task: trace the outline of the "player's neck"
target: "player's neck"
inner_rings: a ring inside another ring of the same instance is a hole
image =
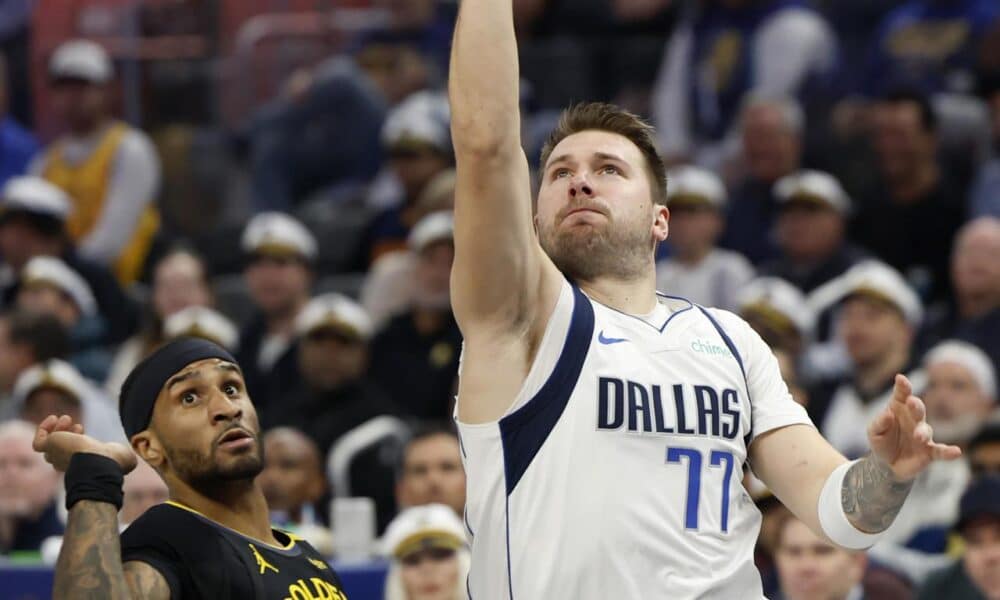
[[[170,499],[217,523],[251,538],[273,545],[280,545],[272,533],[268,507],[263,493],[253,480],[227,482],[207,495],[182,483],[171,488]]]
[[[649,314],[655,307],[657,302],[656,297],[655,274],[650,272],[650,276],[626,280],[610,277],[600,277],[590,281],[577,281],[578,285],[589,297],[598,302],[621,312],[636,315]]]

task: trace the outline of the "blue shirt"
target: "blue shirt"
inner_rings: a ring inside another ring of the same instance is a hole
[[[897,87],[915,88],[928,93],[943,91],[968,92],[972,88],[978,42],[983,34],[1000,14],[1000,2],[994,0],[912,0],[890,13],[883,22],[876,36],[868,67],[864,91],[876,96]]]
[[[40,148],[39,144],[33,134],[27,130],[10,117],[4,117],[0,122],[0,186],[4,185],[11,177],[23,174],[27,171],[28,165]]]

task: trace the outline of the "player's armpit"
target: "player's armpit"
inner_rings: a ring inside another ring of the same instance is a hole
[[[123,568],[125,577],[133,599],[152,600],[169,600],[171,596],[170,588],[164,577],[157,569],[142,561],[129,561],[124,564]]]
[[[122,568],[116,506],[110,503],[87,500],[82,500],[75,503],[69,513],[63,544],[56,566],[52,596],[54,600],[132,600]]]
[[[819,536],[826,537],[820,524],[817,508],[820,495],[828,478],[835,468],[846,462],[846,458],[828,443],[815,428],[808,425],[796,424],[768,431],[755,438],[749,450],[750,464],[755,475],[771,490],[778,499]]]

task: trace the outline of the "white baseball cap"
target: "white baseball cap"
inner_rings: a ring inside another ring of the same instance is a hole
[[[387,149],[431,147],[446,154],[451,152],[450,129],[450,110],[447,98],[439,92],[423,91],[412,94],[388,115],[382,130],[382,143]]]
[[[36,364],[25,370],[16,380],[13,391],[13,399],[16,405],[22,406],[31,394],[42,388],[54,388],[64,391],[81,403],[89,388],[84,379],[77,369],[67,362],[59,359],[51,359],[42,363]]]
[[[408,245],[414,252],[420,252],[434,242],[445,240],[454,240],[454,219],[452,211],[437,211],[424,216],[413,228],[408,238]]]
[[[214,309],[202,306],[191,306],[177,312],[166,318],[163,325],[163,335],[169,339],[185,336],[190,336],[204,338],[214,342],[230,350],[235,350],[239,337],[236,326],[226,317]]]
[[[20,176],[12,178],[4,185],[0,199],[0,211],[19,211],[48,216],[64,222],[71,211],[71,204],[67,195],[58,187],[39,177],[31,176]]]
[[[742,288],[737,298],[738,311],[742,314],[754,314],[760,316],[780,329],[794,328],[802,338],[807,339],[811,336],[815,322],[815,314],[809,306],[803,293],[792,284],[783,279],[775,277],[759,277]]]
[[[55,79],[64,78],[80,79],[94,83],[104,83],[110,81],[113,76],[113,69],[111,61],[107,53],[102,46],[92,41],[83,39],[78,39],[65,42],[56,49],[51,58],[49,64],[50,76]]]
[[[917,294],[897,271],[885,263],[873,260],[858,263],[839,278],[839,302],[850,296],[864,295],[880,299],[897,307],[907,322],[914,326],[919,326],[923,318],[923,306]]]
[[[851,202],[849,196],[835,177],[825,172],[814,170],[800,170],[778,180],[774,185],[774,193],[779,205],[797,202],[827,206],[843,216],[851,212]]]
[[[358,303],[344,295],[335,293],[329,293],[314,297],[303,309],[296,319],[296,332],[300,337],[321,329],[332,329],[351,338],[361,341],[368,341],[374,333],[374,326],[366,310]]]
[[[402,558],[414,552],[429,548],[439,548],[458,549],[467,545],[467,539],[462,522],[450,507],[442,504],[428,504],[405,509],[390,523],[382,540],[382,554],[395,558]]]
[[[21,273],[21,284],[28,286],[42,284],[53,286],[69,296],[74,302],[83,315],[90,316],[97,314],[97,306],[95,298],[89,284],[75,271],[70,268],[60,259],[47,256],[38,256],[28,261]]]
[[[247,224],[242,235],[241,246],[246,254],[261,254],[284,257],[299,256],[311,261],[317,256],[317,244],[315,238],[299,221],[284,213],[278,212],[265,212],[257,215]]]
[[[667,175],[667,201],[670,206],[678,206],[709,205],[718,209],[724,209],[727,203],[727,195],[725,187],[721,179],[714,173],[708,170],[693,166],[679,166],[668,170]]]
[[[956,364],[968,370],[986,396],[993,399],[997,398],[996,374],[993,362],[981,349],[967,342],[956,340],[946,340],[936,345],[929,350],[922,361],[925,368],[935,364],[946,363]]]

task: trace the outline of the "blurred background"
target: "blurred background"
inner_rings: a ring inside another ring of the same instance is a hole
[[[445,85],[457,1],[442,0],[0,0],[0,565],[2,598],[45,597],[62,527],[61,479],[30,449],[31,427],[51,412],[71,414],[102,440],[124,440],[117,417],[117,391],[132,366],[165,341],[180,334],[205,336],[237,352],[265,432],[268,466],[261,478],[277,525],[295,530],[338,561],[352,598],[418,598],[419,577],[444,577],[449,598],[462,597],[463,550],[449,547],[405,560],[393,559],[391,529],[410,536],[422,519],[406,511],[440,503],[462,517],[465,479],[451,419],[461,341],[449,304],[454,176]],[[743,315],[774,350],[791,393],[830,441],[850,458],[868,451],[862,426],[885,405],[895,372],[907,373],[926,402],[936,437],[965,448],[965,458],[923,474],[886,539],[867,553],[845,553],[812,536],[748,472],[746,485],[766,516],[757,553],[769,598],[1000,598],[1000,442],[996,374],[1000,340],[1000,0],[513,0],[520,50],[523,145],[533,166],[562,108],[578,101],[616,102],[653,122],[668,171],[672,235],[658,251],[659,290]],[[156,474],[140,469],[126,480],[125,524],[167,494]],[[438,527],[463,529],[436,511]]]

